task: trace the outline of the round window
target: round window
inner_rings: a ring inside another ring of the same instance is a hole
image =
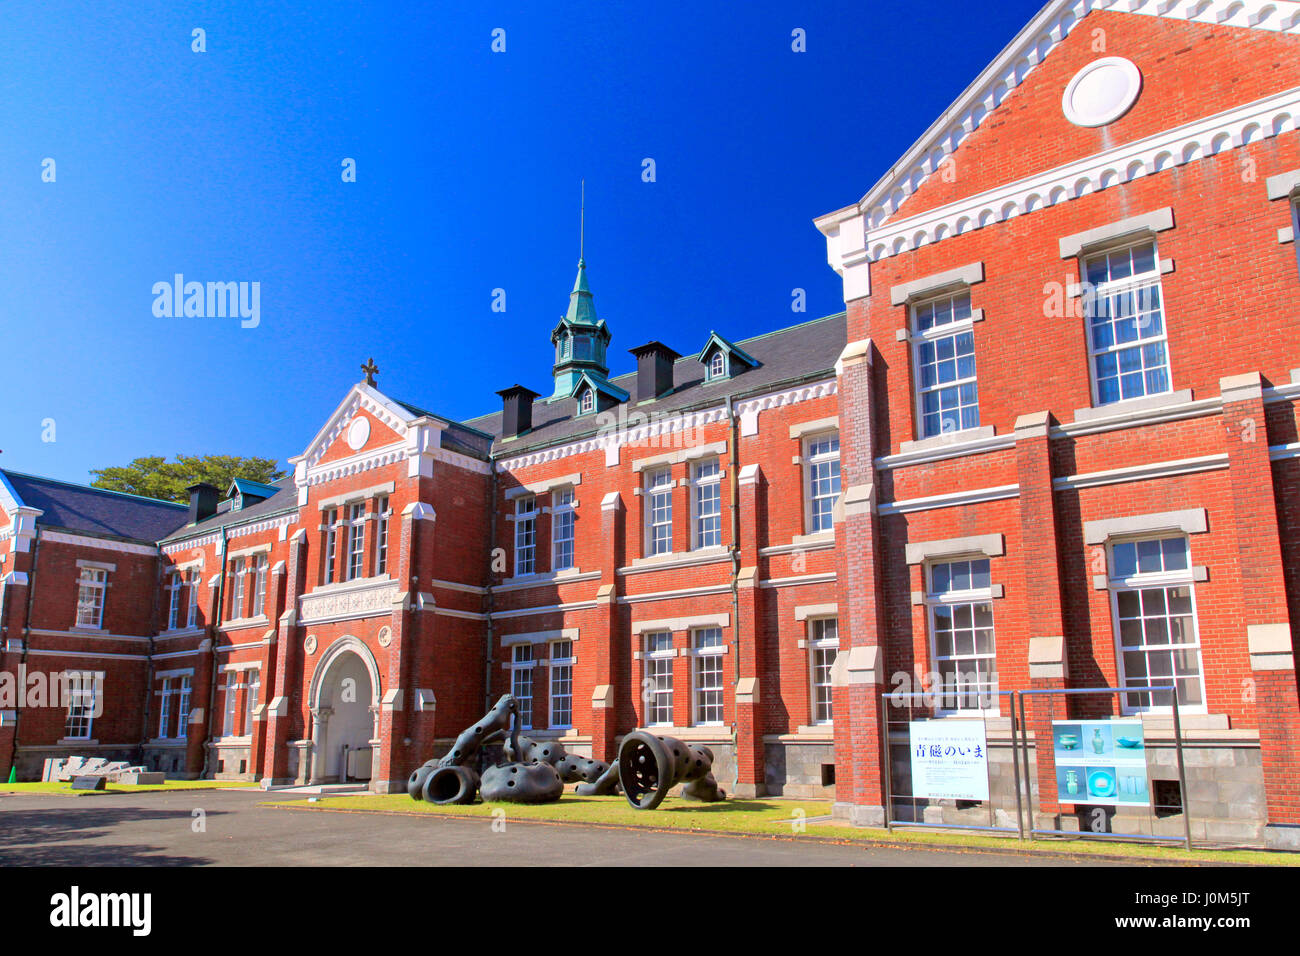
[[[1107,57],[1092,62],[1077,73],[1068,85],[1063,96],[1062,105],[1066,118],[1077,126],[1094,128],[1110,124],[1128,112],[1137,100],[1142,88],[1142,76],[1137,66],[1129,60],[1118,57]]]

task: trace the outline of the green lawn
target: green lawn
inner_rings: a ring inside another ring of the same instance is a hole
[[[52,782],[0,783],[0,793],[48,793],[78,796],[86,796],[107,793],[135,793],[197,789],[208,789],[220,787],[253,787],[256,783],[207,780],[171,780],[159,785],[130,786],[107,782],[104,791],[72,791],[70,783]]]
[[[450,817],[491,818],[494,812],[504,811],[506,820],[712,832],[788,838],[829,840],[889,846],[917,845],[976,851],[1000,850],[1065,857],[1090,856],[1179,863],[1191,865],[1212,863],[1300,866],[1300,854],[1245,850],[1193,850],[1144,844],[1063,839],[1029,841],[956,832],[941,833],[861,828],[807,820],[831,814],[830,801],[732,800],[704,805],[673,796],[654,811],[635,811],[621,796],[580,797],[568,792],[559,803],[536,805],[478,803],[466,806],[441,806],[413,800],[405,794],[324,796],[316,802],[297,800],[263,804],[279,808],[424,815],[434,819]]]

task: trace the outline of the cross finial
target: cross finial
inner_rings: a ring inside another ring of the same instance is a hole
[[[585,224],[585,178],[581,180],[580,189],[580,262],[584,258]]]
[[[375,375],[379,373],[379,369],[374,362],[373,357],[370,357],[367,362],[360,367],[365,375],[365,384],[372,387],[376,386]]]

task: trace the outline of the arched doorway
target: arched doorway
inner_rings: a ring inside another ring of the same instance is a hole
[[[369,780],[371,773],[371,754],[378,737],[379,681],[377,665],[368,648],[358,638],[348,635],[334,642],[326,651],[313,677],[309,696],[312,718],[312,766],[310,779],[312,783],[344,782],[350,780]]]

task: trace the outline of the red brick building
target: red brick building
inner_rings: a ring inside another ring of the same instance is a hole
[[[1300,181],[1300,18],[1294,4],[1216,0],[1050,3],[861,201],[818,219],[848,312],[739,342],[704,331],[685,358],[658,341],[632,349],[637,371],[610,378],[611,328],[597,316],[583,266],[552,340],[556,356],[547,396],[518,385],[503,390],[501,412],[460,423],[391,397],[372,380],[353,386],[279,483],[194,488],[189,511],[9,473],[0,486],[0,672],[41,663],[102,675],[102,686],[56,708],[0,704],[0,770],[36,776],[45,756],[93,752],[135,759],[177,774],[307,783],[359,779],[387,792],[508,690],[523,702],[529,733],[608,760],[621,733],[645,725],[713,748],[717,779],[735,794],[834,795],[837,812],[866,824],[885,819],[887,751],[905,775],[881,694],[911,687],[935,688],[932,717],[983,715],[988,726],[995,803],[1014,806],[1009,702],[1000,692],[1177,684],[1195,836],[1297,845],[1300,805],[1291,741],[1300,731],[1292,619],[1300,591],[1297,421],[1300,269],[1294,242]],[[1056,802],[1055,765],[1038,747],[1052,714],[1140,716],[1160,783],[1175,781],[1168,696],[1129,695],[1032,700],[1028,715],[1037,825],[1064,829],[1080,808]],[[925,808],[925,820],[961,822],[970,811],[943,803]]]
[[[1295,846],[1300,811],[1293,742],[1299,729],[1293,654],[1298,572],[1297,422],[1300,277],[1294,240],[1300,169],[1300,7],[1289,2],[1051,2],[861,201],[816,220],[844,284],[849,337],[840,380],[846,518],[836,533],[843,679],[836,692],[837,802],[856,819],[880,820],[885,800],[880,690],[959,670],[979,678],[973,691],[941,694],[940,709],[988,713],[991,736],[1009,734],[1010,715],[995,689],[1110,687],[1177,681],[1188,764],[1187,800],[1203,836],[1266,839]],[[1150,741],[1170,740],[1170,700],[1129,695],[1112,701],[1076,697],[1071,717],[1099,708],[1142,714]],[[1050,752],[1034,758],[1040,826],[1058,827],[1074,808],[1058,805]],[[1029,728],[1038,738],[1047,723],[1030,709]],[[1154,775],[1177,778],[1169,762]]]

